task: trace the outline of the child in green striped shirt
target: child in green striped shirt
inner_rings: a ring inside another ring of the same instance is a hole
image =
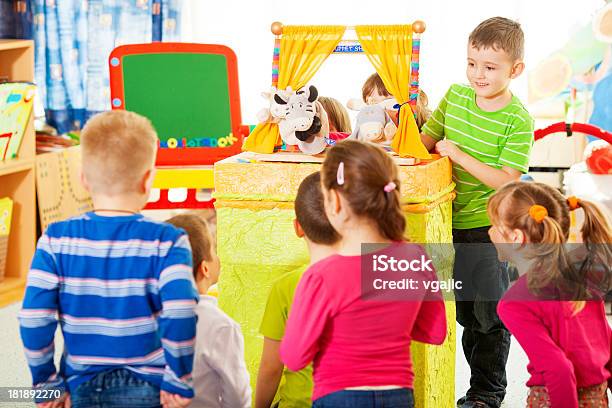
[[[467,48],[467,77],[470,85],[453,84],[449,89],[437,108],[422,129],[421,139],[427,148],[450,158],[457,195],[453,203],[453,239],[455,247],[454,279],[463,281],[463,290],[457,294],[457,321],[464,327],[462,343],[471,371],[470,388],[457,405],[463,408],[480,407],[499,407],[505,395],[506,381],[505,367],[510,343],[510,335],[497,316],[496,304],[509,285],[507,267],[498,261],[496,252],[487,234],[490,224],[487,214],[487,201],[496,189],[508,182],[519,179],[521,174],[528,172],[529,156],[533,140],[533,120],[518,98],[509,91],[510,82],[521,74],[524,68],[523,58],[524,36],[519,24],[506,18],[496,17],[482,22],[470,35]]]

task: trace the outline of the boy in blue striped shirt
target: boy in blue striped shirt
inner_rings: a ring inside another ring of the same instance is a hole
[[[94,211],[49,226],[39,240],[30,271],[22,310],[19,316],[22,339],[35,388],[55,387],[66,391],[62,399],[69,399],[73,407],[159,407],[187,406],[193,396],[191,378],[196,322],[194,308],[198,299],[191,272],[191,251],[188,239],[183,230],[143,217],[139,212],[147,202],[153,177],[157,142],[155,130],[146,118],[127,111],[113,111],[100,114],[91,119],[82,132],[82,181],[92,196]],[[58,320],[61,326],[65,347],[59,371],[54,364],[54,336]],[[40,406],[61,406],[62,400],[40,404]]]

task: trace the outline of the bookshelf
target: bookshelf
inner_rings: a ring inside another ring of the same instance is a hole
[[[5,277],[0,283],[0,308],[22,298],[30,262],[34,253],[36,238],[36,207],[35,184],[35,132],[32,114],[28,123],[17,158],[4,161],[0,161],[0,197],[10,197],[13,201],[13,212],[11,230],[9,236]],[[34,81],[34,45],[32,40],[10,40],[0,39],[0,79],[6,78],[10,81]]]

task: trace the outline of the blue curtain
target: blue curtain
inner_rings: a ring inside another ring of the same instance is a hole
[[[0,34],[8,38],[33,38],[35,42],[35,78],[45,109],[48,123],[56,128],[61,133],[80,128],[89,117],[99,112],[110,109],[110,97],[108,59],[110,52],[119,45],[133,43],[145,43],[153,41],[179,41],[181,0],[0,0],[2,5],[0,9]]]
[[[23,0],[19,1],[13,0],[0,0],[0,38],[5,39],[32,39],[32,14],[29,0]]]

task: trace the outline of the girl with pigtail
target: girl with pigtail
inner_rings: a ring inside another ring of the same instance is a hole
[[[446,337],[447,326],[444,302],[442,297],[416,291],[411,301],[398,301],[385,296],[390,294],[374,294],[372,287],[362,286],[362,260],[385,253],[401,253],[414,259],[428,257],[421,246],[407,243],[405,237],[406,223],[400,202],[398,170],[390,156],[377,146],[352,140],[345,140],[338,143],[327,152],[321,171],[322,187],[326,216],[341,238],[337,253],[311,266],[304,274],[297,288],[280,351],[282,360],[290,370],[299,370],[313,361],[314,375],[313,407],[414,407],[412,390],[414,378],[410,354],[411,340],[440,345]],[[362,244],[376,244],[378,249],[362,252]]]
[[[498,305],[498,313],[504,324],[521,345],[530,360],[527,368],[531,376],[527,383],[530,388],[526,406],[532,408],[608,408],[607,389],[612,383],[612,331],[606,319],[602,297],[609,290],[611,257],[612,229],[604,214],[592,203],[571,197],[567,199],[551,187],[538,183],[511,182],[500,189],[489,200],[488,211],[492,224],[489,234],[498,251],[500,260],[509,261],[517,267],[520,277],[506,293]],[[569,250],[568,243],[570,211],[581,208],[585,211],[585,223],[581,230],[584,251],[580,249]]]

